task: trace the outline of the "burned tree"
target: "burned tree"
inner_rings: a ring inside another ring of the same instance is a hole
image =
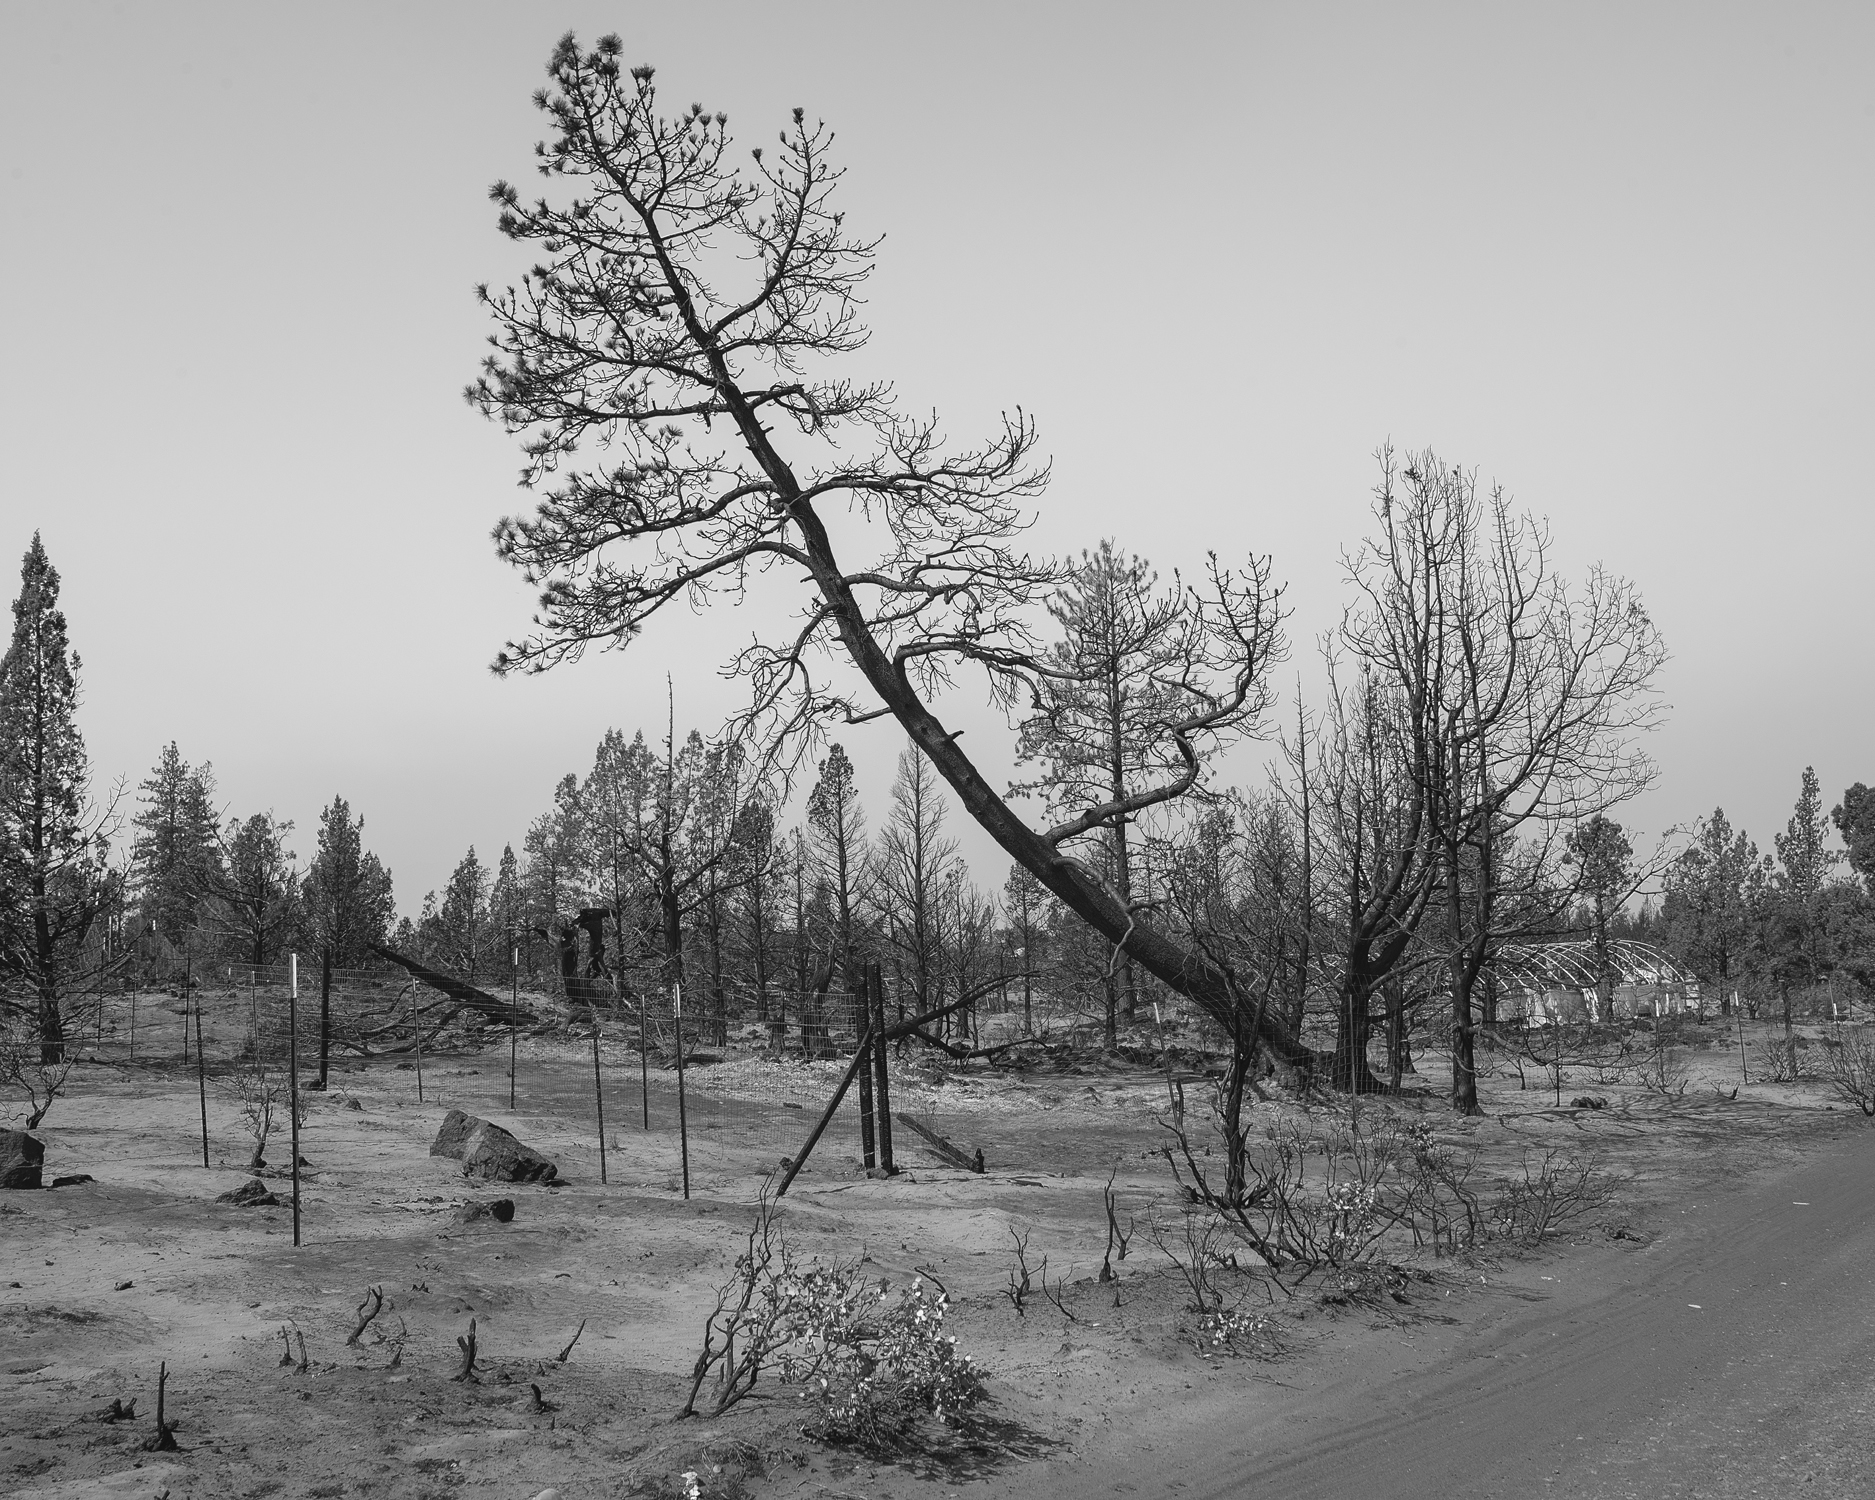
[[[609,908],[624,933],[626,894],[633,891],[646,907],[645,924],[658,935],[665,985],[678,987],[689,978],[685,947],[685,919],[703,913],[712,1026],[719,1041],[726,1025],[720,965],[723,902],[762,872],[746,858],[754,827],[746,813],[757,795],[740,745],[710,745],[694,730],[680,743],[669,723],[661,754],[653,752],[640,732],[628,744],[615,730],[607,734],[581,797],[598,832]]]
[[[1320,942],[1335,979],[1335,1044],[1330,1074],[1333,1085],[1355,1093],[1377,1089],[1366,1058],[1372,1026],[1372,1001],[1406,956],[1438,886],[1423,747],[1415,743],[1411,705],[1394,686],[1363,670],[1352,685],[1336,681],[1331,662],[1331,690],[1312,756],[1306,741],[1298,740],[1296,759],[1300,781],[1294,795],[1309,798],[1312,875],[1321,881]]]
[[[874,863],[874,894],[884,934],[902,965],[914,1013],[930,1008],[941,985],[945,959],[942,942],[945,926],[940,908],[946,880],[958,860],[956,844],[942,833],[945,810],[941,791],[927,761],[910,745],[900,752],[892,794],[892,809],[879,838]]]
[[[1650,684],[1666,652],[1632,584],[1597,568],[1575,589],[1554,570],[1546,526],[1514,508],[1501,487],[1480,494],[1474,476],[1424,451],[1402,465],[1384,448],[1374,506],[1376,530],[1347,562],[1359,599],[1340,632],[1340,647],[1385,689],[1399,717],[1400,759],[1437,858],[1452,1016],[1452,1108],[1476,1112],[1474,991],[1505,930],[1506,912],[1530,913],[1530,902],[1504,902],[1503,840],[1522,833],[1546,851],[1560,846],[1559,831],[1613,808],[1648,785],[1653,767],[1634,741],[1658,716]],[[1528,887],[1541,883],[1544,861],[1525,859],[1517,866]]]
[[[79,658],[70,645],[66,617],[58,606],[60,579],[36,532],[24,559],[9,645],[0,661],[0,980],[17,980],[28,992],[43,1065],[56,1068],[65,1059],[66,1007],[72,992],[98,971],[86,944],[109,894],[108,847],[115,824],[115,798],[103,809],[89,801],[90,762],[77,723]],[[0,999],[7,1011],[22,1009]]]
[[[228,821],[221,842],[223,877],[217,892],[226,920],[245,960],[257,966],[273,962],[288,940],[297,914],[298,884],[293,867],[295,856],[285,843],[294,826],[290,820],[277,820],[270,811]]]
[[[624,69],[616,37],[583,53],[570,35],[555,49],[538,103],[552,125],[536,156],[556,198],[527,201],[506,182],[493,187],[501,231],[540,256],[514,287],[482,287],[494,345],[467,399],[523,442],[522,484],[546,491],[533,515],[500,523],[496,546],[542,593],[533,633],[500,654],[497,671],[536,671],[633,640],[665,605],[744,599],[783,575],[799,586],[800,614],[791,629],[760,631],[729,665],[752,689],[735,734],[787,766],[830,724],[891,714],[956,793],[965,812],[1096,932],[1222,1019],[1238,1002],[1224,976],[1149,922],[1063,846],[1190,789],[1205,739],[1244,726],[1262,706],[1264,670],[1277,641],[1277,602],[1262,563],[1239,576],[1213,564],[1202,589],[1185,591],[1184,656],[1166,675],[1186,704],[1159,727],[1178,770],[1167,780],[1085,807],[1046,832],[1030,828],[995,791],[929,704],[963,667],[981,668],[1003,705],[1031,704],[1060,672],[1037,646],[1027,622],[1063,577],[1059,567],[1018,550],[1024,508],[1045,486],[1032,422],[1019,411],[982,447],[947,449],[935,421],[905,417],[886,385],[856,383],[831,373],[834,361],[865,344],[857,303],[877,244],[852,234],[831,199],[841,174],[829,161],[832,134],[797,110],[774,155],[755,154],[747,174],[731,164],[725,117],[695,105],[671,118],[659,115],[651,68]],[[1293,1056],[1298,1044],[1272,1016],[1262,1021],[1268,1043]],[[883,543],[857,563],[843,548]]]

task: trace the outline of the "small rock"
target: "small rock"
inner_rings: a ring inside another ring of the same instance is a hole
[[[270,1207],[279,1205],[280,1199],[265,1186],[264,1182],[256,1178],[248,1178],[242,1186],[220,1195],[215,1199],[218,1203],[242,1207],[265,1206]]]
[[[55,1189],[91,1183],[94,1179],[91,1174],[78,1173],[56,1177],[50,1185]]]
[[[134,1288],[134,1280],[125,1280],[115,1284],[113,1290],[117,1292]]]
[[[363,1108],[362,1103],[354,1097],[348,1097],[344,1102],[344,1108],[353,1111],[362,1112]]]
[[[37,1189],[42,1187],[44,1147],[42,1142],[23,1131],[0,1128],[0,1189]]]
[[[516,1208],[512,1200],[500,1199],[482,1202],[472,1201],[464,1204],[458,1211],[457,1217],[460,1222],[469,1223],[490,1219],[505,1224],[513,1220]]]

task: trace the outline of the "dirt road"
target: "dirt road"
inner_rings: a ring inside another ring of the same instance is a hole
[[[1116,1439],[1095,1463],[1062,1465],[1026,1493],[1049,1496],[1148,1495],[1416,1500],[1420,1497],[1839,1497],[1875,1495],[1875,1136],[1848,1128],[1788,1169],[1712,1189],[1673,1210],[1646,1247],[1579,1250],[1480,1291],[1485,1311],[1421,1339],[1397,1358],[1330,1360],[1319,1377],[1275,1375],[1274,1387],[1200,1399],[1175,1425],[1135,1445]]]

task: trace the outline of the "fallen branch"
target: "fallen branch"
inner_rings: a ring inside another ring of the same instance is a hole
[[[365,1330],[381,1311],[383,1306],[383,1294],[381,1286],[371,1286],[357,1309],[357,1322],[345,1341],[347,1346],[357,1346]]]
[[[458,1337],[456,1341],[462,1356],[461,1366],[456,1374],[451,1377],[452,1382],[459,1383],[465,1382],[477,1383],[475,1368],[477,1356],[477,1324],[475,1319],[471,1318],[467,1334]]]
[[[557,1362],[562,1364],[566,1363],[574,1347],[577,1343],[586,1325],[586,1319],[582,1319],[580,1324],[572,1338],[565,1347],[561,1349],[557,1356]]]
[[[942,1159],[958,1169],[981,1174],[984,1170],[980,1149],[973,1158],[937,1133],[905,1113],[895,1113],[896,1120],[923,1138]]]
[[[1035,1038],[1019,1038],[986,1046],[975,1046],[947,1041],[919,1028],[908,1033],[911,1037],[941,1050],[957,1061],[967,1061],[981,1058],[990,1059],[1014,1048],[1036,1044]]]

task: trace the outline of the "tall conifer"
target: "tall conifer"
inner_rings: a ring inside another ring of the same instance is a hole
[[[58,606],[60,579],[36,532],[24,558],[9,647],[0,662],[0,970],[26,982],[34,993],[42,1060],[60,1062],[65,1048],[61,997],[82,966],[82,953],[104,889],[109,812],[100,813],[89,803],[89,761],[77,723],[79,657],[70,648],[66,618]]]

